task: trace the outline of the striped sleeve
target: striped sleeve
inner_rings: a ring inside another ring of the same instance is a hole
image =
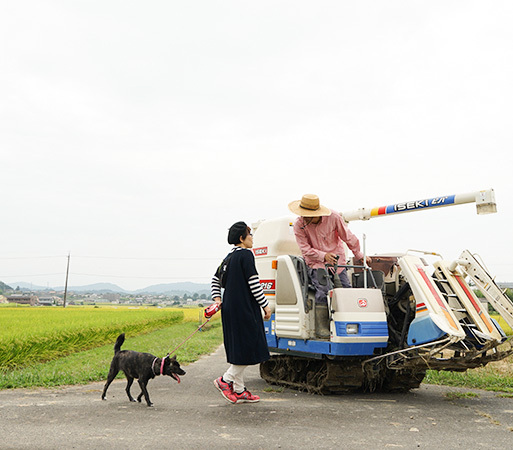
[[[248,284],[253,295],[259,305],[263,308],[268,307],[268,302],[264,294],[258,275],[253,275],[248,279]]]
[[[221,297],[221,286],[219,278],[215,275],[214,275],[211,281],[211,296],[213,300],[217,297]]]

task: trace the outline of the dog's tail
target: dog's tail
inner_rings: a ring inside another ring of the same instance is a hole
[[[114,348],[114,352],[115,354],[119,352],[125,340],[125,334],[123,333],[119,335],[116,341]]]

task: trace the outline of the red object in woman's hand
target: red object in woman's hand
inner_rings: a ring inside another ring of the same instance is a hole
[[[221,304],[217,303],[214,303],[208,307],[204,310],[204,316],[205,318],[209,318],[211,317],[221,309]]]

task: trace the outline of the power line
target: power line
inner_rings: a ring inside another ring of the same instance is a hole
[[[0,279],[5,278],[14,278],[31,277],[46,276],[50,276],[63,275],[62,272],[58,272],[58,273],[38,274],[34,274],[26,275],[28,274],[22,275],[0,275]]]
[[[24,256],[8,257],[0,256],[0,259],[4,260],[25,259],[40,259],[65,258],[68,256],[66,255],[54,255],[52,256]]]
[[[204,276],[183,276],[179,277],[165,276],[137,276],[115,275],[104,275],[98,274],[80,273],[76,273],[72,272],[70,275],[98,277],[109,278],[117,278],[140,279],[185,279],[183,278],[192,279],[209,279],[212,277]]]
[[[105,256],[88,256],[74,255],[73,258],[96,259],[105,259],[128,260],[161,260],[176,261],[191,260],[195,261],[210,260],[219,260],[219,257],[127,257]]]
[[[219,260],[219,257],[135,257],[127,256],[129,257],[115,256],[99,256],[77,255],[72,255],[72,258],[93,259],[102,259],[125,260],[140,260],[149,261],[153,260],[160,261],[182,261],[186,260],[197,261],[215,261]],[[0,256],[0,260],[32,259],[49,259],[56,258],[63,259],[67,258],[67,255],[53,255],[51,256],[22,256],[10,257]]]

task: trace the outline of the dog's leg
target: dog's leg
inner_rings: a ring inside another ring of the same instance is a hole
[[[151,403],[147,389],[147,387],[148,379],[144,378],[139,378],[138,382],[141,388],[141,393],[138,397],[138,401],[142,401],[141,400],[143,394],[149,408],[150,407],[153,406],[152,401]]]
[[[135,399],[131,396],[130,389],[133,383],[134,379],[134,378],[130,376],[125,373],[125,374],[127,378],[127,385],[125,390],[127,394],[129,399],[131,402],[135,402]]]
[[[111,365],[106,383],[103,390],[102,396],[102,400],[105,400],[107,390],[110,385],[115,378],[119,371],[117,365],[114,361]]]

